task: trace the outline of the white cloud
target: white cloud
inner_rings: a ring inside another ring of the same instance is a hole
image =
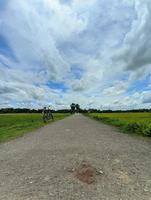
[[[149,91],[144,91],[143,94],[142,99],[142,103],[147,104],[151,104],[151,92]]]
[[[113,86],[106,88],[103,90],[103,94],[109,96],[115,96],[120,95],[126,92],[128,88],[128,83],[123,81],[116,81]]]
[[[144,1],[142,0],[108,0],[89,0],[85,1],[77,0],[21,0],[9,0],[2,12],[0,9],[0,32],[9,44],[11,53],[9,56],[0,51],[0,81],[1,105],[10,104],[15,100],[17,105],[33,105],[37,106],[52,103],[56,108],[68,106],[73,100],[83,106],[106,107],[126,107],[130,105],[136,108],[138,104],[142,106],[148,101],[145,93],[139,92],[141,99],[135,97],[136,94],[129,94],[128,90],[135,80],[144,79],[150,75],[151,63],[151,38],[150,34],[151,30],[150,18],[151,8],[151,4],[149,0]],[[71,69],[74,66],[81,70],[81,74],[78,78]],[[48,83],[53,81],[56,85],[56,88],[51,87]],[[67,89],[61,89],[60,83]]]
[[[122,60],[121,64],[128,70],[134,71],[133,72],[133,74],[137,74],[135,76],[136,78],[140,77],[144,75],[144,71],[148,71],[148,69],[151,69],[151,56],[150,58],[151,50],[151,35],[150,37],[151,27],[150,21],[151,13],[151,4],[149,0],[144,1],[140,0],[136,0],[135,7],[136,16],[134,20],[132,22],[131,28],[126,35],[122,46],[118,51],[117,54],[117,59]]]

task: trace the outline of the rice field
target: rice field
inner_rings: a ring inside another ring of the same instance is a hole
[[[147,112],[142,112],[140,113],[89,113],[88,116],[90,116],[90,117],[108,124],[119,127],[119,128],[125,132],[132,133],[140,134],[146,136],[151,136],[151,113]]]
[[[7,140],[13,139],[20,136],[24,135],[24,134],[33,130],[40,127],[44,126],[45,124],[42,119],[42,114],[0,114],[0,142],[9,141]],[[65,117],[69,116],[69,114],[54,113],[54,121],[56,121],[64,118]],[[51,124],[51,121],[50,122]]]

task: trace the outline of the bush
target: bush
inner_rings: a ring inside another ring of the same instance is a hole
[[[150,136],[151,138],[151,124],[147,124],[143,123],[145,124],[141,123],[130,123],[125,126],[125,131],[133,133],[142,134],[146,136]]]
[[[151,137],[151,124],[147,124],[145,128],[144,126],[143,133],[144,135],[149,136]]]
[[[142,131],[142,124],[135,122],[134,123],[130,123],[126,124],[124,130],[128,132],[135,133],[141,133]]]

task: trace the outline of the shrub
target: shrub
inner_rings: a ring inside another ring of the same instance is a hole
[[[151,138],[151,124],[146,124],[146,125],[143,130],[143,134],[147,136],[150,136]]]
[[[137,122],[133,123],[130,123],[126,125],[124,130],[128,132],[140,134],[142,134],[146,136],[150,136],[151,138],[151,124],[139,123],[135,123]]]
[[[142,124],[135,122],[133,123],[129,123],[125,125],[124,130],[128,132],[135,133],[142,133]]]

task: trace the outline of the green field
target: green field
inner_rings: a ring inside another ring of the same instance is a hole
[[[44,126],[45,124],[42,119],[42,114],[0,114],[0,142],[3,142],[8,140],[13,139],[33,130],[40,127]],[[62,119],[65,117],[69,116],[69,114],[65,114],[55,113],[54,116],[54,121]]]
[[[132,133],[138,134],[146,136],[151,136],[151,113],[145,112],[143,113],[89,113],[88,116],[97,120],[99,120],[105,123],[115,126],[119,127],[123,132]]]

